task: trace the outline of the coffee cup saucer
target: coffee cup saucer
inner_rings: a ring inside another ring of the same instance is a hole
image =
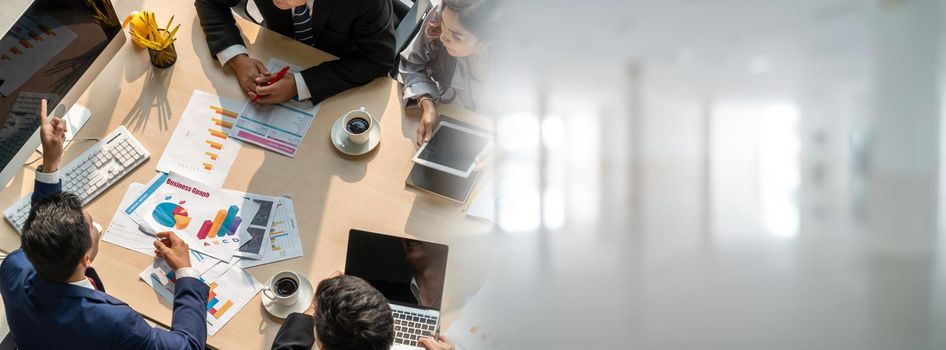
[[[349,140],[345,129],[344,116],[337,119],[333,125],[331,131],[331,140],[336,149],[345,154],[351,156],[359,156],[367,153],[374,149],[380,142],[381,138],[381,129],[380,122],[372,116],[372,124],[369,130],[369,137],[368,141],[362,144],[355,143]]]
[[[296,303],[292,305],[284,305],[276,303],[274,299],[270,298],[266,295],[268,293],[261,293],[262,304],[268,313],[277,318],[284,319],[292,313],[297,312],[301,313],[305,311],[313,300],[314,294],[314,288],[307,278],[300,276],[301,282],[300,284],[299,295]]]

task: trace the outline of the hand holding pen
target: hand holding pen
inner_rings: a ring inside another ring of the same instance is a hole
[[[252,102],[257,102],[261,104],[276,104],[288,101],[297,95],[296,83],[294,74],[287,74],[290,68],[287,66],[282,69],[273,76],[265,75],[255,78],[258,85],[253,93],[249,94],[252,98]]]

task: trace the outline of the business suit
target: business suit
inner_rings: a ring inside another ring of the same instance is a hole
[[[300,313],[292,313],[286,319],[278,331],[272,346],[272,350],[305,350],[312,349],[315,342],[314,329],[314,317]]]
[[[204,349],[206,341],[206,314],[205,307],[210,288],[197,278],[179,278],[176,285],[171,331],[150,327],[140,315],[123,302],[105,293],[104,286],[94,269],[88,268],[85,274],[94,281],[95,290],[73,284],[47,281],[39,276],[22,250],[18,249],[9,255],[0,266],[0,294],[3,298],[11,335],[21,349]],[[36,181],[33,195],[31,199],[34,204],[41,199],[61,191],[61,183],[45,183]]]
[[[391,0],[314,0],[311,13],[311,32],[315,39],[314,47],[340,58],[305,69],[301,74],[312,102],[317,103],[337,93],[369,82],[388,73],[392,69],[395,55],[395,41]],[[231,47],[244,44],[230,8],[238,4],[240,0],[196,0],[195,4],[202,27],[206,35],[211,54],[216,55]],[[291,10],[282,10],[276,7],[271,0],[255,0],[267,28],[295,39],[293,16]],[[272,55],[278,57],[278,53]]]

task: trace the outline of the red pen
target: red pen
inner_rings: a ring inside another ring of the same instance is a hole
[[[286,66],[277,73],[273,79],[266,83],[261,86],[269,86],[277,82],[285,76],[288,71],[290,67]],[[257,95],[253,97],[252,102],[255,102],[254,103],[258,100],[261,95]]]

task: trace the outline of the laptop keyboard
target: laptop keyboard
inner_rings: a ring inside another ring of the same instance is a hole
[[[418,339],[422,337],[433,337],[437,324],[438,318],[418,314],[399,310],[393,310],[395,333],[395,343],[411,346],[418,346]]]

